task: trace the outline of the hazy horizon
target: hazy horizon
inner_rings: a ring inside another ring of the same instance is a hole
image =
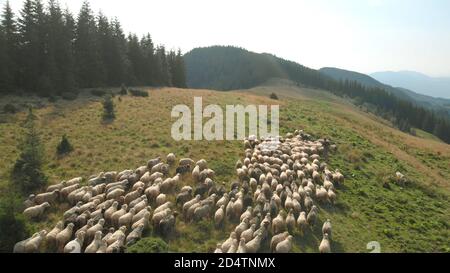
[[[125,31],[142,35],[150,32],[155,43],[165,44],[167,48],[180,48],[184,54],[194,48],[216,45],[229,45],[242,47],[248,50],[260,53],[266,52],[291,60],[312,68],[333,67],[356,71],[367,74],[382,71],[416,71],[434,77],[450,77],[450,36],[447,31],[450,27],[450,18],[447,13],[450,8],[450,1],[442,0],[421,1],[417,0],[359,0],[278,1],[275,6],[268,1],[209,1],[205,0],[187,1],[174,0],[160,1],[130,0],[126,1],[114,0],[90,0],[91,7],[96,13],[100,10],[109,17],[118,17]],[[83,1],[67,0],[60,0],[62,7],[67,6],[76,15]],[[9,0],[17,16],[23,0]],[[0,0],[2,7],[7,0]]]

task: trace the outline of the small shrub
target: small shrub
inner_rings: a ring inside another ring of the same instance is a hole
[[[128,91],[126,86],[123,84],[122,83],[121,89],[119,93],[121,95],[127,95]]]
[[[104,99],[103,104],[103,119],[106,120],[111,120],[115,118],[115,114],[114,105],[112,98],[109,96],[108,96]]]
[[[78,97],[78,93],[74,93],[67,92],[63,93],[62,93],[61,97],[65,100],[70,100],[70,101],[74,100]]]
[[[18,111],[17,107],[12,104],[6,104],[3,108],[4,113],[8,113],[13,114],[17,112],[18,112]]]
[[[73,147],[69,141],[66,135],[63,135],[61,140],[57,147],[57,154],[60,155],[64,155],[70,153],[72,150],[73,152]]]
[[[132,96],[141,97],[148,97],[148,93],[149,92],[140,90],[134,89],[130,89],[129,91]]]
[[[270,97],[271,99],[278,100],[279,99],[277,95],[278,94],[272,93],[271,93]]]
[[[160,238],[151,237],[147,237],[140,240],[135,244],[127,248],[126,251],[128,253],[167,253],[168,251],[168,246],[166,242],[165,242]]]

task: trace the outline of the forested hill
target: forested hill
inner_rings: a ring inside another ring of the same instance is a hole
[[[18,14],[14,14],[8,2],[2,7],[0,14],[0,94],[34,94],[48,96],[55,96],[76,93],[79,88],[107,86],[119,86],[123,84],[136,86],[141,85],[150,85],[185,87],[185,75],[183,59],[180,51],[167,51],[163,45],[156,46],[149,35],[139,37],[133,34],[125,34],[118,19],[110,19],[101,13],[95,15],[88,2],[84,2],[76,17],[68,9],[63,10],[58,1],[49,1],[45,4],[40,0],[25,0]]]
[[[270,54],[259,54],[240,48],[229,46],[212,46],[214,47],[196,48],[184,55],[187,73],[186,72],[188,86],[192,88],[206,88],[220,90],[224,90],[243,89],[253,87],[261,84],[272,78],[282,78],[313,85],[322,81],[323,76],[316,71],[293,62],[287,61]]]
[[[446,116],[391,93],[387,91],[383,87],[369,86],[357,81],[338,81],[316,70],[308,68],[297,63],[279,58],[269,54],[258,54],[239,48],[228,46],[214,46],[203,48],[197,48],[183,55],[186,66],[187,85],[192,88],[203,88],[221,90],[246,89],[257,86],[272,78],[288,79],[305,86],[327,90],[339,96],[350,98],[356,104],[361,105],[378,115],[390,121],[402,131],[413,132],[412,128],[418,128],[437,136],[446,142],[450,144],[450,119]]]

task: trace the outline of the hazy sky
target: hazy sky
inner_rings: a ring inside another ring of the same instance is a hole
[[[163,43],[169,48],[180,48],[184,53],[198,46],[223,45],[239,46],[255,52],[268,52],[313,68],[328,66],[338,67],[365,73],[388,70],[412,70],[422,72],[432,76],[450,76],[450,0],[271,0],[149,0],[90,0],[91,5],[95,11],[101,10],[110,17],[118,16],[125,30],[141,34],[149,32],[156,43]],[[74,12],[78,12],[82,2],[77,0],[60,0],[63,6],[67,5]],[[21,6],[22,0],[9,0],[15,10]],[[7,0],[0,0],[2,5]]]

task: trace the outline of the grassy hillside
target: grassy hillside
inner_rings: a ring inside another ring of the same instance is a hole
[[[206,90],[152,89],[148,98],[125,96],[114,98],[117,119],[109,124],[102,124],[101,117],[102,108],[100,99],[86,94],[72,102],[62,101],[52,103],[36,98],[3,97],[0,103],[11,102],[15,104],[32,103],[41,107],[35,111],[45,148],[47,162],[45,169],[52,183],[77,176],[87,177],[102,171],[128,169],[145,164],[148,159],[174,152],[179,157],[189,156],[195,159],[205,158],[217,175],[216,181],[229,183],[235,179],[234,163],[245,154],[243,146],[239,141],[210,142],[202,141],[175,142],[170,136],[172,120],[170,114],[172,106],[182,103],[192,107],[194,96],[203,96],[203,104],[280,104],[280,125],[282,134],[301,128],[316,137],[329,137],[338,144],[338,152],[330,156],[329,165],[342,170],[346,178],[345,187],[338,189],[338,203],[333,207],[321,206],[319,215],[321,224],[326,218],[332,219],[334,229],[332,250],[336,252],[367,252],[366,244],[371,241],[380,241],[382,252],[450,252],[450,201],[450,146],[437,141],[404,134],[384,123],[374,116],[363,112],[341,99],[323,91],[302,88],[274,81],[268,85],[247,90],[224,93]],[[212,251],[218,241],[225,239],[235,224],[229,223],[221,230],[204,221],[189,226],[180,221],[177,225],[177,235],[168,242],[170,251],[199,252]],[[3,192],[7,184],[7,174],[18,155],[17,145],[22,133],[20,125],[25,116],[24,111],[16,114],[2,115],[0,126],[0,187]],[[305,237],[296,236],[294,252],[316,252],[321,239],[320,224],[316,229]],[[75,149],[72,153],[63,158],[58,158],[55,153],[57,143],[63,134],[67,134]],[[61,212],[53,208],[47,219],[39,223],[29,224],[30,231],[52,226]],[[404,186],[397,185],[391,181],[396,171],[402,171],[410,181]],[[274,92],[280,97],[279,101],[269,99],[268,95]],[[389,189],[383,186],[388,183]]]

